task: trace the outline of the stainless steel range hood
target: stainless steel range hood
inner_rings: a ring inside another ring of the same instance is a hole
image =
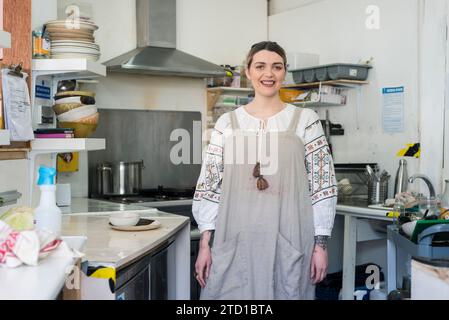
[[[191,55],[176,49],[176,0],[136,0],[137,26],[137,48],[131,51],[104,63],[107,67],[108,72],[120,72],[138,74],[160,75],[194,77],[204,78],[207,77],[220,77],[225,75],[224,69],[217,65]]]

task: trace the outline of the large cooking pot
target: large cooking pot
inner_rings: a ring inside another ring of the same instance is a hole
[[[144,166],[143,160],[136,162],[122,162],[110,163],[106,162],[102,163],[97,166],[97,191],[99,195],[135,195],[140,193],[142,186],[142,171],[145,167]]]

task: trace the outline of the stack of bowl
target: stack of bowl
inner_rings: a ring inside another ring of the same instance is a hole
[[[53,109],[57,116],[58,122],[58,127],[63,128],[73,128],[74,132],[75,138],[87,138],[96,130],[99,118],[99,114],[95,104],[95,93],[84,91],[65,91],[56,93],[55,98],[55,103]]]

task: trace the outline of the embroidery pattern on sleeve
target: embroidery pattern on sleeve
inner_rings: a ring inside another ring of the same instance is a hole
[[[318,137],[305,145],[306,153],[306,167],[309,178],[309,189],[311,196],[312,204],[314,204],[325,199],[337,196],[337,189],[335,185],[335,177],[333,171],[331,168],[331,160],[330,151],[324,135],[319,137]]]

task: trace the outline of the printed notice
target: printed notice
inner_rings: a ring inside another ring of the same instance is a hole
[[[403,86],[399,87],[382,88],[383,104],[382,116],[383,132],[386,133],[397,133],[404,132],[404,87]]]

